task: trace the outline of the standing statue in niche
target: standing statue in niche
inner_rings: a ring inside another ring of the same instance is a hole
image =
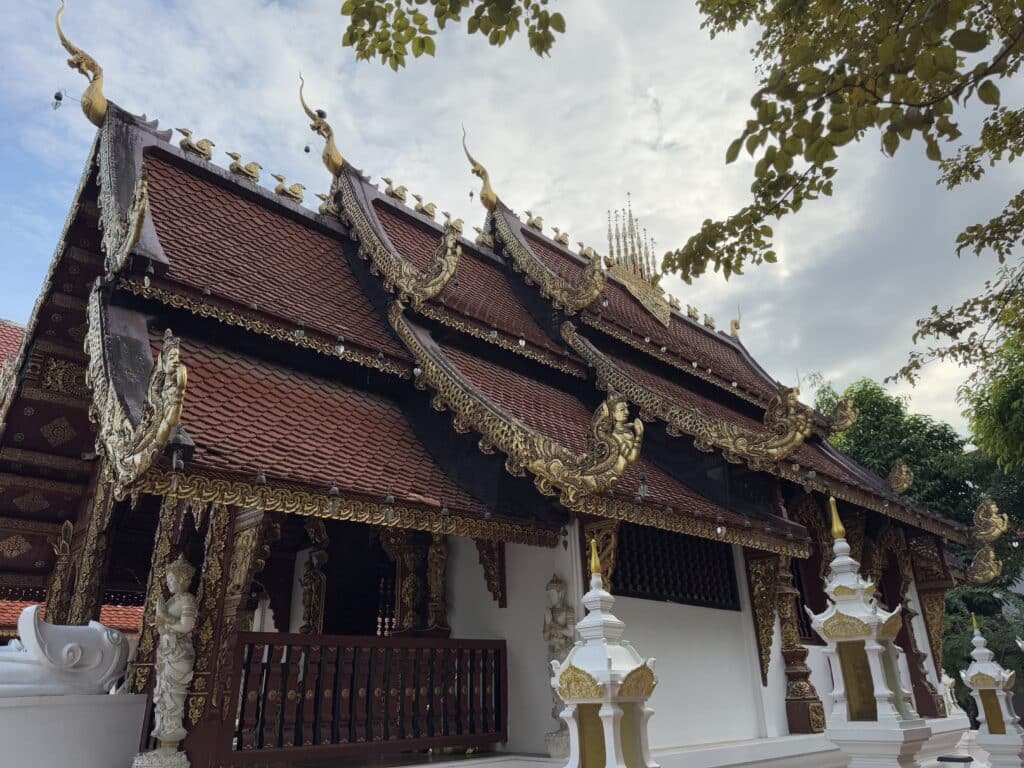
[[[575,636],[575,611],[567,602],[567,584],[555,574],[546,586],[547,602],[545,612],[543,635],[547,645],[549,662],[553,660],[561,662],[573,645]],[[566,758],[569,754],[568,729],[560,714],[564,705],[557,693],[553,691],[552,717],[558,722],[558,728],[545,736],[550,757]]]
[[[186,737],[186,732],[183,723],[186,696],[193,677],[195,654],[191,633],[196,622],[197,608],[196,597],[187,591],[195,570],[182,554],[167,567],[166,582],[172,597],[165,601],[162,596],[157,598],[155,619],[159,642],[155,658],[156,680],[153,696],[155,725],[152,735],[164,747],[175,745]]]

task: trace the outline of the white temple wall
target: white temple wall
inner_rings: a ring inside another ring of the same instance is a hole
[[[810,681],[815,688],[822,703],[826,720],[830,717],[832,708],[830,695],[834,688],[834,681],[830,665],[825,654],[825,647],[821,645],[808,645],[807,648],[809,652],[806,662],[811,670]]]
[[[658,749],[757,738],[767,735],[768,722],[778,726],[780,713],[773,706],[766,716],[742,556],[734,558],[742,611],[733,611],[618,597],[613,612],[626,623],[626,636],[643,656],[656,658],[656,672],[659,682],[650,702],[655,712],[649,728],[652,749]]]
[[[509,738],[505,748],[511,752],[546,754],[545,733],[556,729],[557,724],[550,716],[552,697],[546,647],[542,633],[546,602],[545,586],[555,573],[567,582],[570,599],[576,601],[577,619],[582,608],[578,602],[580,576],[574,576],[571,560],[575,560],[578,573],[578,547],[572,545],[567,552],[560,546],[554,549],[506,543],[507,608],[500,608],[487,589],[475,543],[468,539],[450,536],[447,587],[449,618],[453,638],[502,639],[507,641],[509,684]],[[571,530],[568,541],[573,543],[578,539]]]
[[[761,688],[762,702],[765,719],[765,735],[769,737],[788,735],[789,729],[785,703],[787,681],[784,662],[781,649],[782,640],[780,619],[776,614],[769,668],[767,678],[767,686]]]

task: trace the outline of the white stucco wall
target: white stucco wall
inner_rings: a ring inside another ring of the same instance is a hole
[[[787,680],[785,672],[785,665],[781,651],[781,622],[776,614],[771,655],[767,679],[769,684],[762,688],[762,703],[764,711],[766,736],[771,737],[787,735],[789,731],[788,721],[785,704]]]
[[[447,591],[452,638],[506,639],[508,649],[509,695],[509,739],[506,747],[508,751],[541,754],[546,752],[544,735],[558,726],[550,716],[551,702],[550,674],[542,632],[546,599],[545,586],[555,572],[572,587],[568,553],[561,548],[551,549],[514,544],[506,544],[507,608],[499,608],[486,586],[475,543],[467,539],[450,536]]]
[[[626,623],[626,636],[643,656],[657,658],[656,671],[660,683],[650,702],[656,713],[650,723],[651,747],[657,749],[756,738],[767,735],[753,625],[747,599],[746,578],[741,557],[736,559],[737,575],[743,611],[730,611],[627,598],[616,599],[615,614]],[[777,724],[779,712],[773,711],[772,721]]]

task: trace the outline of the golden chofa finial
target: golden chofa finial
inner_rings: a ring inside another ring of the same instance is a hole
[[[831,513],[832,537],[834,541],[846,538],[846,531],[839,515],[836,501],[834,496],[829,496],[829,505]]]
[[[333,130],[326,120],[327,114],[323,109],[312,110],[305,101],[303,93],[304,81],[300,73],[300,87],[299,94],[301,103],[306,113],[311,120],[310,129],[325,139],[325,146],[321,156],[324,164],[332,175],[336,176],[341,172],[344,165],[344,160],[335,144]]]
[[[590,538],[590,567],[591,575],[600,575],[602,571],[601,563],[598,552],[598,547],[596,538]]]
[[[102,68],[92,57],[70,42],[64,33],[61,24],[62,16],[65,10],[65,1],[61,0],[61,4],[56,14],[55,21],[56,30],[61,43],[71,56],[67,61],[69,67],[81,73],[89,80],[89,84],[81,96],[81,106],[84,114],[95,126],[99,127],[103,124],[107,111],[108,103],[103,93],[104,76]]]
[[[466,141],[466,131],[463,125],[463,139],[462,141],[465,154],[471,165],[472,173],[482,180],[482,187],[479,196],[480,201],[488,211],[493,211],[497,208],[498,198],[491,185],[488,172],[469,152]]]

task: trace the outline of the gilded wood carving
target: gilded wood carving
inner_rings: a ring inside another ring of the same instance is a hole
[[[81,98],[81,105],[83,112],[89,121],[98,127],[102,126],[108,109],[108,103],[103,93],[104,79],[103,69],[91,56],[70,42],[64,33],[61,25],[61,21],[65,8],[65,2],[62,0],[55,18],[56,30],[61,43],[70,56],[67,62],[69,67],[83,75],[88,79],[89,83]]]
[[[102,299],[98,288],[94,288],[89,301],[88,316],[89,320],[85,348],[88,355],[87,382],[94,392],[89,417],[98,427],[96,442],[98,452],[106,457],[112,474],[115,493],[121,499],[130,486],[158,460],[181,416],[187,380],[187,370],[180,360],[179,341],[169,330],[165,332],[163,346],[152,371],[140,417],[137,423],[130,417],[113,385],[106,356]]]
[[[575,314],[595,301],[605,289],[606,275],[599,256],[591,250],[589,254],[589,260],[576,284],[570,284],[548,267],[523,244],[507,221],[503,211],[499,210],[488,219],[493,222],[496,238],[512,261],[514,268],[525,275],[529,282],[537,285],[542,295],[550,299],[554,306],[570,315]]]
[[[562,336],[566,343],[594,368],[599,388],[621,392],[640,408],[641,418],[649,421],[660,420],[666,423],[669,434],[676,436],[687,434],[693,436],[696,448],[705,451],[721,449],[726,459],[732,462],[746,461],[753,469],[765,469],[792,455],[813,432],[813,412],[798,401],[799,389],[783,387],[769,402],[764,417],[765,433],[756,433],[731,422],[710,417],[699,410],[674,401],[641,384],[613,363],[588,340],[579,334],[572,322],[562,324]]]
[[[623,697],[647,699],[653,692],[657,684],[657,680],[651,668],[646,663],[628,673],[619,687],[618,696]]]
[[[396,294],[403,301],[410,301],[415,309],[420,309],[425,303],[439,295],[454,275],[462,254],[461,246],[458,242],[459,233],[451,221],[446,222],[438,245],[432,254],[428,269],[423,273],[385,245],[357,200],[353,183],[348,174],[340,174],[336,180],[335,189],[341,193],[341,212],[345,220],[351,227],[351,236],[359,242],[360,257],[371,261],[372,271],[382,275],[385,289]]]
[[[439,410],[448,408],[453,411],[456,431],[462,433],[472,430],[481,434],[480,446],[486,453],[496,448],[506,455],[506,469],[517,477],[528,471],[534,476],[535,486],[546,495],[559,495],[562,505],[576,509],[583,495],[608,493],[629,466],[638,458],[643,436],[643,425],[639,418],[630,423],[627,402],[612,391],[594,413],[588,432],[586,452],[575,453],[547,437],[531,430],[463,383],[460,373],[443,355],[421,342],[406,319],[401,302],[393,302],[389,311],[391,325],[411,353],[420,361],[421,373],[417,384],[421,389],[429,385],[436,390],[433,406]]]
[[[558,681],[557,691],[560,698],[567,702],[583,700],[598,699],[602,698],[602,687],[595,678],[588,673],[574,665],[569,665],[561,674]]]
[[[993,546],[995,542],[1005,534],[1009,527],[1009,520],[1006,514],[999,512],[997,505],[989,498],[984,498],[974,512],[972,533],[973,539],[981,545],[967,571],[967,577],[973,584],[987,584],[1002,576],[1003,564],[997,557]]]
[[[759,654],[759,661],[762,686],[767,686],[767,677],[770,666],[775,624],[776,608],[776,592],[779,566],[777,557],[750,558],[749,553],[746,561],[755,631]]]
[[[477,540],[476,544],[479,561],[483,569],[485,580],[488,590],[499,607],[503,608],[507,606],[506,577],[505,566],[505,547],[503,541],[489,541]]]

